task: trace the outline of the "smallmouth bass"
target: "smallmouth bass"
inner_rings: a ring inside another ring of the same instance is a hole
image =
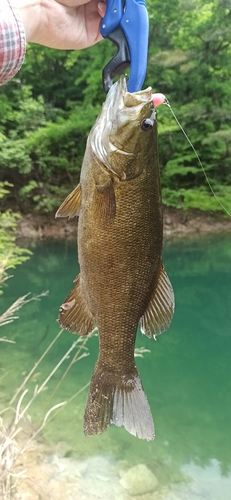
[[[153,103],[151,87],[131,94],[127,92],[126,79],[123,75],[111,88],[98,118],[89,135],[81,172],[80,183],[66,199],[56,213],[57,217],[78,216],[78,249],[80,272],[70,293],[60,308],[59,324],[70,332],[86,335],[97,326],[99,334],[99,355],[91,381],[84,417],[84,431],[86,435],[102,433],[111,424],[124,427],[130,433],[142,439],[152,440],[154,436],[154,426],[150,409],[134,360],[135,341],[138,323],[144,335],[154,337],[168,328],[174,312],[174,297],[173,290],[162,263],[163,222],[158,160],[156,112]]]

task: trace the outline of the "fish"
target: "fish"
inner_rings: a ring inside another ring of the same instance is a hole
[[[56,213],[56,217],[78,217],[78,255],[80,271],[69,294],[61,306],[58,321],[61,327],[73,333],[88,335],[97,327],[99,339],[99,353],[92,377],[84,415],[84,435],[94,435],[104,432],[109,425],[123,426],[130,434],[149,441],[154,439],[155,433],[151,411],[134,359],[134,351],[138,325],[145,336],[154,338],[169,327],[174,311],[174,292],[162,262],[163,232],[163,220],[159,168],[158,163],[157,120],[151,88],[132,93],[127,92],[126,76],[122,75],[109,91],[101,111],[92,128],[88,138],[80,176],[80,183],[65,200]]]

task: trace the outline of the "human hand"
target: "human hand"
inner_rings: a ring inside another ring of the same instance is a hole
[[[106,5],[105,1],[93,0],[19,0],[19,9],[25,29],[27,42],[32,42],[53,48],[62,49],[81,49],[93,45],[102,39],[100,32],[100,22],[105,13]]]

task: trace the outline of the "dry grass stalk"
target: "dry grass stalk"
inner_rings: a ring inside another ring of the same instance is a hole
[[[45,389],[47,384],[55,373],[65,360],[69,358],[70,354],[77,345],[83,341],[80,336],[76,340],[64,355],[41,385],[35,387],[33,395],[26,405],[22,407],[24,399],[29,390],[25,386],[41,362],[60,336],[63,330],[61,330],[36,363],[12,398],[10,406],[0,412],[0,500],[13,500],[16,492],[16,484],[15,480],[23,477],[32,481],[29,477],[25,476],[26,470],[22,470],[19,472],[14,472],[18,460],[28,448],[32,442],[44,428],[47,422],[52,418],[51,416],[55,410],[60,410],[67,402],[62,402],[55,405],[48,410],[39,428],[34,432],[22,443],[22,433],[23,423],[28,416],[28,411],[32,404],[40,393]],[[44,292],[28,299],[30,294],[26,294],[15,301],[4,313],[0,315],[0,326],[4,326],[19,318],[15,313],[23,306],[33,300],[39,300],[48,294],[48,292]],[[10,276],[4,276],[11,253],[9,253],[0,265],[0,287]],[[88,353],[81,350],[85,349],[86,338],[80,347],[70,364],[70,368],[73,363],[88,355]],[[90,384],[87,384],[71,398],[68,402],[81,393]],[[6,417],[10,411],[14,415],[7,421]],[[0,338],[0,341],[14,342],[5,338]],[[16,408],[12,406],[15,401],[19,397]],[[2,419],[4,414],[5,421]],[[44,488],[39,484],[42,490]],[[68,372],[69,368],[64,374]]]
[[[23,443],[20,437],[23,426],[23,423],[28,415],[28,411],[32,404],[38,396],[46,387],[52,377],[65,360],[69,358],[71,352],[81,343],[70,365],[88,355],[88,352],[82,352],[83,349],[86,350],[85,344],[87,340],[80,337],[76,340],[56,365],[40,386],[36,385],[33,395],[26,405],[22,407],[24,399],[28,391],[25,386],[40,363],[51,348],[60,336],[63,330],[61,330],[54,339],[26,377],[20,387],[16,392],[10,403],[11,406],[20,393],[16,408],[10,407],[4,409],[0,414],[0,416],[10,411],[13,412],[13,417],[7,425],[3,423],[3,418],[0,417],[0,500],[9,500],[13,499],[16,488],[15,478],[26,478],[24,470],[16,474],[14,472],[19,457],[21,457],[30,446],[32,442],[44,428],[47,423],[53,416],[53,412],[59,410],[65,405],[71,401],[88,387],[89,383],[80,390],[67,401],[62,402],[55,405],[48,410],[44,418],[42,423],[36,431],[32,432],[30,436]],[[70,367],[66,370],[65,375],[68,371]]]
[[[41,299],[42,297],[47,296],[49,292],[45,291],[38,295],[33,296],[29,298],[30,293],[27,294],[17,299],[0,317],[0,327],[10,323],[14,321],[16,319],[18,319],[18,316],[15,316],[15,312],[17,311],[23,306],[27,304],[32,301],[36,300],[36,301]],[[5,339],[0,339],[0,340],[4,340]]]

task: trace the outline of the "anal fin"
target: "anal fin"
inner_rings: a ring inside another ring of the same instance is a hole
[[[170,325],[174,312],[174,293],[171,284],[161,260],[160,259],[159,268],[159,274],[157,280],[154,285],[151,297],[145,312],[140,320],[140,324],[141,332],[148,337],[154,337],[159,334],[165,331]]]
[[[75,281],[75,284],[67,297],[64,302],[60,307],[60,312],[59,316],[58,321],[61,327],[73,333],[77,333],[80,335],[86,335],[92,331],[95,328],[93,315],[90,312],[80,287],[80,275],[78,275]]]
[[[56,218],[61,217],[67,217],[72,218],[79,215],[80,208],[81,202],[81,185],[79,184],[67,197],[61,205],[57,211],[55,215]]]

